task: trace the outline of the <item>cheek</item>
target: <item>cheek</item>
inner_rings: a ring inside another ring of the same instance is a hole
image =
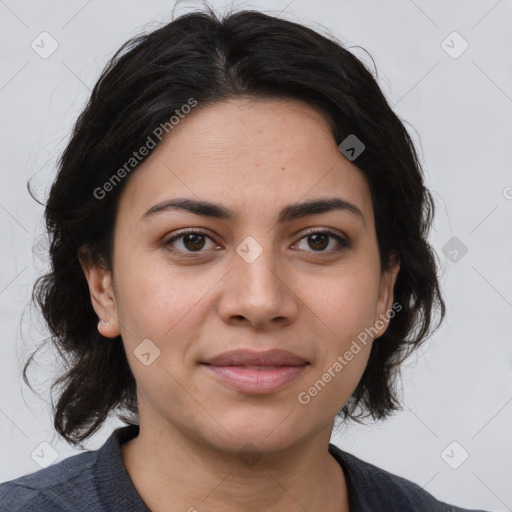
[[[170,343],[174,346],[187,336],[183,334],[190,329],[192,324],[197,328],[199,315],[204,311],[204,299],[219,278],[217,274],[199,273],[191,268],[187,269],[174,268],[165,261],[146,261],[132,257],[124,262],[119,262],[117,276],[118,304],[120,321],[125,330],[126,342],[132,345],[146,338],[154,339],[160,347]]]
[[[301,388],[297,398],[299,403],[316,411],[318,415],[329,418],[343,406],[353,393],[365,370],[372,346],[372,338],[366,330],[373,325],[375,309],[375,281],[355,275],[347,278],[340,278],[338,282],[331,284],[318,294],[312,294],[306,299],[315,313],[319,342],[316,347],[317,360],[314,370]]]
[[[328,338],[333,341],[334,348],[340,350],[349,342],[374,323],[378,293],[378,277],[373,269],[366,266],[357,267],[353,266],[345,271],[336,273],[320,282],[312,283],[308,286],[302,286],[301,300],[315,313],[316,319]]]

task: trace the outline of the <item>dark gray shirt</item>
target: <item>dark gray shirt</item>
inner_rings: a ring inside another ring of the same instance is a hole
[[[115,430],[99,450],[89,451],[72,456],[49,467],[4,483],[0,485],[0,512],[150,512],[135,488],[123,463],[120,446],[125,442],[137,436],[140,428],[136,425],[129,425]],[[446,504],[437,500],[419,486],[359,459],[329,443],[329,451],[341,465],[347,480],[351,512],[468,512],[467,510]]]

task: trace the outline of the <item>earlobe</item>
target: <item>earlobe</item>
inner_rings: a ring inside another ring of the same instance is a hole
[[[110,338],[117,337],[120,333],[116,300],[111,278],[111,272],[103,265],[94,262],[87,247],[81,247],[78,252],[78,257],[88,284],[92,305],[99,319],[98,326],[98,331],[104,336]]]

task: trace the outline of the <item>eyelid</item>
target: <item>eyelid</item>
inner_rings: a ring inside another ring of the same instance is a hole
[[[339,237],[348,243],[349,237],[342,232],[333,228],[323,227],[312,227],[314,228],[309,228],[302,234],[301,239],[311,234],[318,233],[325,233],[330,235]]]
[[[185,236],[190,234],[194,234],[203,235],[211,240],[212,242],[217,243],[214,239],[212,235],[210,235],[208,231],[204,230],[201,228],[184,228],[184,229],[176,231],[173,235],[164,242],[164,246],[168,246],[175,241]],[[196,251],[196,254],[199,254],[206,251]],[[188,251],[189,254],[194,254],[194,251]],[[183,251],[177,250],[177,252],[183,253]]]

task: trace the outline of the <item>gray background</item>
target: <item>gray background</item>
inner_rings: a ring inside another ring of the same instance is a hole
[[[282,0],[235,3],[239,7],[260,9],[322,31],[322,25],[347,46],[362,45],[375,59],[380,84],[392,107],[405,122],[420,152],[428,183],[436,199],[437,213],[431,240],[441,261],[441,281],[447,304],[447,318],[430,342],[403,366],[404,410],[388,420],[368,426],[353,426],[333,433],[333,443],[377,465],[416,482],[438,498],[462,506],[497,511],[512,511],[512,399],[510,325],[512,302],[512,171],[511,167],[512,115],[512,1],[431,1],[409,0],[377,1]],[[0,278],[0,375],[0,482],[40,469],[35,453],[55,454],[58,461],[78,452],[58,438],[52,426],[48,389],[59,369],[52,350],[41,351],[29,374],[41,397],[33,394],[21,381],[21,364],[47,333],[36,312],[27,307],[33,281],[46,268],[42,218],[43,208],[30,198],[26,186],[28,179],[42,202],[55,171],[55,163],[68,139],[70,131],[106,61],[127,38],[170,21],[174,1],[94,0],[52,1],[0,0],[0,91],[2,156],[0,200],[1,257]],[[89,449],[98,449],[120,421],[112,420],[86,444]],[[176,15],[188,11],[195,3],[187,2],[176,9]],[[371,65],[369,57],[357,47],[351,51]],[[43,59],[40,53],[51,50],[51,44],[59,44],[55,52]],[[210,2],[220,12],[231,2]],[[466,451],[470,455],[456,470],[451,467],[460,464]]]

